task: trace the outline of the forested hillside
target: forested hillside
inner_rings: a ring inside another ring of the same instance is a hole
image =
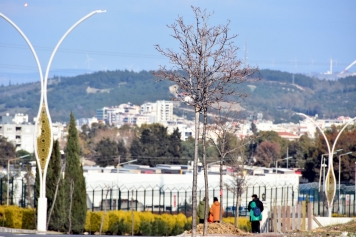
[[[356,116],[356,77],[349,77],[334,81],[324,81],[299,74],[294,74],[294,85],[292,74],[285,72],[266,70],[261,70],[260,74],[261,80],[256,82],[246,83],[241,87],[251,95],[241,102],[242,107],[246,109],[241,115],[245,116],[255,113],[262,112],[265,118],[273,119],[277,122],[292,121],[294,112],[301,112],[312,115],[319,113],[319,117],[332,118],[340,115],[351,116]],[[167,100],[173,96],[169,91],[170,82],[165,81],[157,82],[152,74],[146,71],[137,72],[127,71],[104,71],[72,77],[56,77],[51,79],[48,84],[48,102],[52,121],[67,121],[71,110],[77,118],[95,116],[95,109],[130,102],[134,104],[141,104],[146,101]],[[17,85],[0,86],[0,115],[7,113],[27,113],[31,118],[37,115],[40,96],[40,82]]]

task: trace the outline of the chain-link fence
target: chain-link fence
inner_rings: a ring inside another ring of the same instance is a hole
[[[183,213],[190,217],[192,206],[192,191],[191,187],[183,188],[171,188],[156,186],[115,186],[99,185],[95,187],[87,187],[87,204],[88,210],[96,211],[99,210],[123,210],[150,211],[157,213]],[[301,201],[306,201],[312,203],[313,211],[313,215],[318,216],[327,216],[328,209],[325,193],[318,183],[311,183],[295,185],[286,183],[274,186],[270,184],[258,183],[260,184],[247,184],[243,193],[235,193],[229,190],[225,186],[221,192],[219,186],[209,187],[209,204],[212,204],[213,197],[218,197],[224,208],[224,216],[230,216],[235,215],[237,199],[239,198],[239,216],[248,215],[247,210],[248,203],[251,199],[252,194],[257,194],[264,204],[267,210],[276,205],[290,205],[292,206]],[[35,185],[27,185],[26,179],[20,178],[10,177],[9,182],[5,176],[0,181],[0,203],[3,205],[15,205],[23,207],[36,207],[35,189]],[[355,188],[354,185],[341,185],[336,187],[336,193],[334,201],[332,213],[347,216],[356,216]],[[205,188],[198,187],[197,194],[198,201],[202,200],[205,195]]]

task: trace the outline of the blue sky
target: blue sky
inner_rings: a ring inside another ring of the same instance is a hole
[[[51,71],[64,69],[69,70],[82,69],[90,71],[127,69],[136,71],[157,69],[159,65],[165,65],[169,62],[154,49],[155,44],[170,48],[177,49],[178,43],[170,37],[171,31],[165,26],[172,23],[181,15],[187,23],[193,23],[194,17],[190,5],[202,8],[214,13],[209,21],[211,25],[224,24],[230,19],[231,34],[239,34],[234,43],[240,48],[239,56],[242,60],[245,56],[245,44],[249,65],[291,72],[311,72],[323,73],[330,69],[330,59],[334,60],[333,71],[341,71],[356,59],[355,29],[356,23],[356,1],[352,0],[335,1],[315,0],[250,0],[246,1],[234,0],[138,0],[134,1],[108,0],[86,0],[64,1],[53,0],[49,1],[37,0],[20,1],[16,0],[1,0],[0,5],[0,12],[13,21],[25,33],[37,52],[44,72],[54,47],[67,30],[82,17],[95,10],[106,10],[106,13],[96,14],[82,23],[70,33],[61,45],[52,63]],[[15,29],[1,17],[0,19],[0,73],[37,73],[37,67],[33,56],[25,41]]]

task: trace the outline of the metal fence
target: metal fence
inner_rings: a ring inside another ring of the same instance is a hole
[[[88,210],[96,211],[99,210],[128,210],[133,209],[137,211],[151,211],[157,213],[183,213],[189,216],[191,215],[192,191],[191,187],[178,189],[174,188],[167,188],[156,186],[142,186],[138,187],[114,186],[110,187],[106,186],[87,187],[87,204]],[[224,215],[229,216],[234,215],[236,210],[236,199],[240,197],[240,204],[239,209],[240,215],[248,215],[247,210],[248,203],[251,199],[252,194],[257,194],[263,202],[267,210],[276,205],[295,205],[301,201],[306,201],[312,203],[313,215],[318,216],[327,216],[327,202],[323,190],[319,191],[319,187],[318,183],[311,183],[295,185],[289,184],[275,186],[263,184],[248,184],[241,195],[230,191],[224,188],[221,192],[219,187],[209,187],[209,203],[212,204],[213,197],[218,197],[222,194],[221,202],[225,211]],[[36,207],[35,189],[35,185],[28,185],[26,179],[17,178],[11,177],[8,183],[6,178],[0,179],[0,203],[3,205],[17,205],[23,207]],[[356,215],[355,189],[353,185],[342,185],[337,188],[332,213],[351,217]],[[205,189],[200,187],[197,192],[198,201],[203,199],[205,195]]]

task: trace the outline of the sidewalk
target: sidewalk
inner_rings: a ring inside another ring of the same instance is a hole
[[[278,233],[266,233],[254,234],[250,233],[247,235],[241,235],[223,234],[208,234],[209,237],[247,237],[253,236],[264,237],[281,237],[285,235]],[[179,237],[183,236],[184,237],[189,237],[192,235],[190,234],[187,234],[183,235],[179,235]],[[196,235],[196,237],[203,237],[203,235]]]
[[[64,233],[52,231],[48,231],[44,233],[43,232],[39,232],[36,230],[20,229],[16,229],[4,227],[0,227],[0,233],[9,233],[26,234],[44,234],[48,235],[55,234],[59,235]]]

